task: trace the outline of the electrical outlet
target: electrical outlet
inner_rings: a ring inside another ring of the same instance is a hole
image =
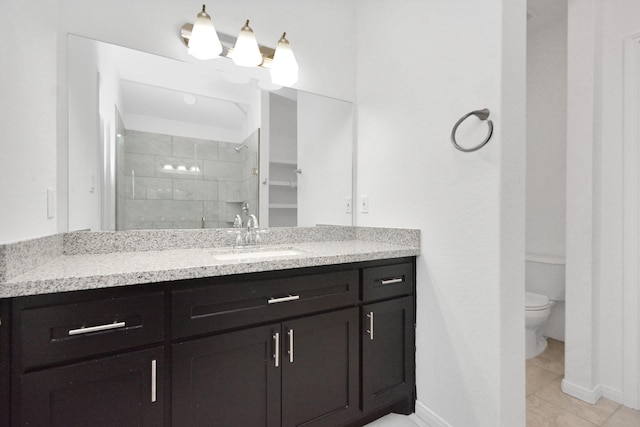
[[[352,213],[352,197],[348,196],[350,197],[346,197],[345,201],[346,213],[348,214]]]
[[[361,213],[368,213],[369,211],[369,202],[368,197],[367,195],[363,195],[362,197],[361,195],[360,205],[360,209]]]

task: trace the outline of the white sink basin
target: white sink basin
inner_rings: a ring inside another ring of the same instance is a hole
[[[273,257],[292,256],[299,255],[304,253],[298,250],[289,248],[278,249],[271,248],[263,250],[258,249],[246,251],[238,250],[238,252],[217,254],[214,254],[214,258],[221,261],[246,260],[265,258]]]

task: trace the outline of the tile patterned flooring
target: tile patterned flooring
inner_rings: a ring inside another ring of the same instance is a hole
[[[527,408],[526,423],[527,427],[547,427],[551,426],[566,427],[640,427],[640,412],[623,406],[610,400],[602,398],[594,406],[563,393],[559,387],[564,374],[564,342],[549,339],[547,349],[539,356],[526,361],[526,404]]]
[[[640,427],[640,411],[630,409],[610,400],[602,398],[596,404],[592,405],[564,394],[560,388],[560,383],[564,375],[564,342],[549,339],[547,349],[539,356],[526,361],[526,427]],[[425,425],[413,415],[409,417],[394,414],[390,414],[367,425],[373,427],[411,427]]]

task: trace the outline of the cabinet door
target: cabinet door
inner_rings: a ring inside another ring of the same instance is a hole
[[[173,427],[226,426],[280,426],[280,366],[280,359],[275,357],[280,348],[275,346],[279,342],[280,324],[258,327],[206,338],[181,343],[173,344],[172,401]]]
[[[345,310],[307,317],[283,323],[284,343],[282,369],[282,426],[312,425],[336,427],[359,415],[359,317],[357,308]]]
[[[415,359],[414,316],[413,301],[412,297],[406,297],[363,306],[362,383],[363,391],[363,408],[365,412],[370,410],[412,395],[414,388]]]
[[[22,375],[20,379],[19,410],[13,425],[52,427],[121,427],[160,426],[164,425],[163,388],[163,352],[161,348],[124,354]]]

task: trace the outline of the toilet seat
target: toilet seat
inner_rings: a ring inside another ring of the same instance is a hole
[[[548,309],[551,305],[547,296],[529,292],[525,292],[525,311],[540,311]]]

